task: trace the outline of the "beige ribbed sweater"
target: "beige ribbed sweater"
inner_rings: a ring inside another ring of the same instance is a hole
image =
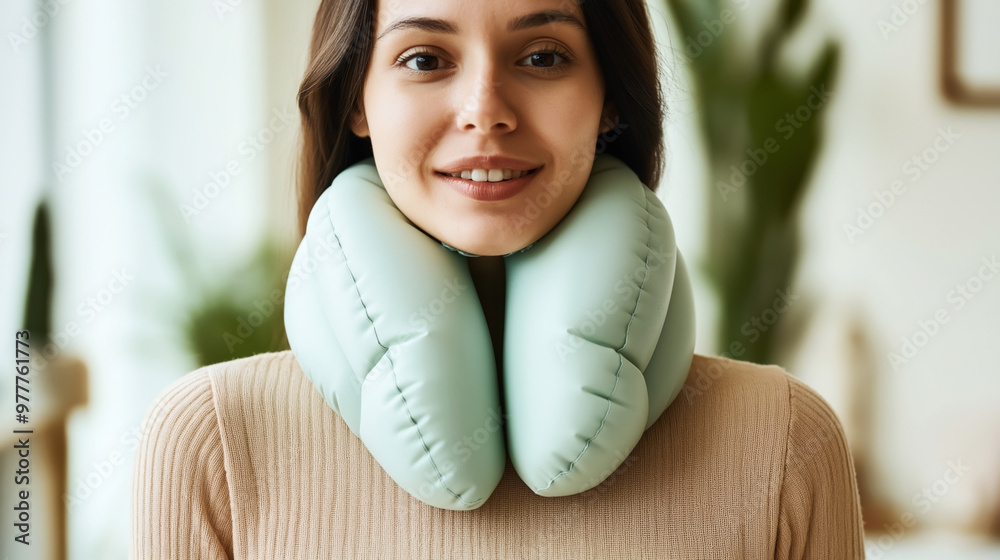
[[[496,491],[481,508],[471,511],[448,511],[423,504],[397,486],[310,383],[290,351],[259,355],[202,368],[166,387],[148,411],[134,465],[131,557],[137,559],[315,559],[344,558],[665,559],[863,559],[862,521],[852,461],[840,423],[829,406],[816,392],[780,368],[695,354],[684,390],[642,438],[632,453],[606,481],[584,493],[559,499],[536,496],[522,483],[510,464]]]

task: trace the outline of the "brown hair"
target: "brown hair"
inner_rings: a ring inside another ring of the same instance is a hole
[[[309,214],[318,198],[340,172],[373,154],[370,139],[355,137],[349,126],[350,112],[361,102],[365,77],[374,44],[376,0],[322,0],[316,15],[311,39],[308,65],[298,92],[298,103],[302,119],[301,146],[298,171],[298,220],[300,237],[304,235]],[[653,37],[644,0],[565,0],[582,3],[582,10],[605,82],[605,90],[615,104],[620,123],[606,139],[600,137],[594,149],[617,156],[632,169],[644,184],[655,190],[661,175],[664,147],[662,123],[665,112]]]

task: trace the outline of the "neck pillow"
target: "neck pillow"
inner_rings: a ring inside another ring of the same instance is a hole
[[[695,344],[693,299],[685,263],[676,247],[671,221],[662,203],[622,161],[608,154],[597,154],[583,193],[567,215],[547,234],[527,248],[505,256],[506,292],[501,388],[486,321],[468,268],[469,253],[462,253],[421,231],[396,208],[381,182],[372,157],[341,172],[319,198],[309,216],[306,233],[295,254],[286,288],[284,318],[289,344],[304,373],[395,482],[422,502],[444,509],[465,510],[479,508],[499,484],[508,456],[521,479],[539,496],[567,496],[596,487],[614,471],[680,391],[691,364]],[[502,390],[506,411],[499,410]]]

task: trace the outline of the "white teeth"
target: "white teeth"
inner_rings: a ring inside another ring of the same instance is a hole
[[[474,169],[470,170],[464,170],[459,173],[449,173],[448,175],[478,182],[497,182],[517,178],[527,174],[529,171],[525,171],[506,169]]]

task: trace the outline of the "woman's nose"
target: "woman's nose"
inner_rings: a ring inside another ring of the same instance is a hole
[[[463,131],[477,131],[481,133],[488,133],[496,131],[507,132],[515,129],[517,125],[515,113],[507,97],[509,93],[499,78],[496,66],[491,63],[479,65],[476,70],[468,73],[466,83],[462,86],[457,114],[457,127]]]

